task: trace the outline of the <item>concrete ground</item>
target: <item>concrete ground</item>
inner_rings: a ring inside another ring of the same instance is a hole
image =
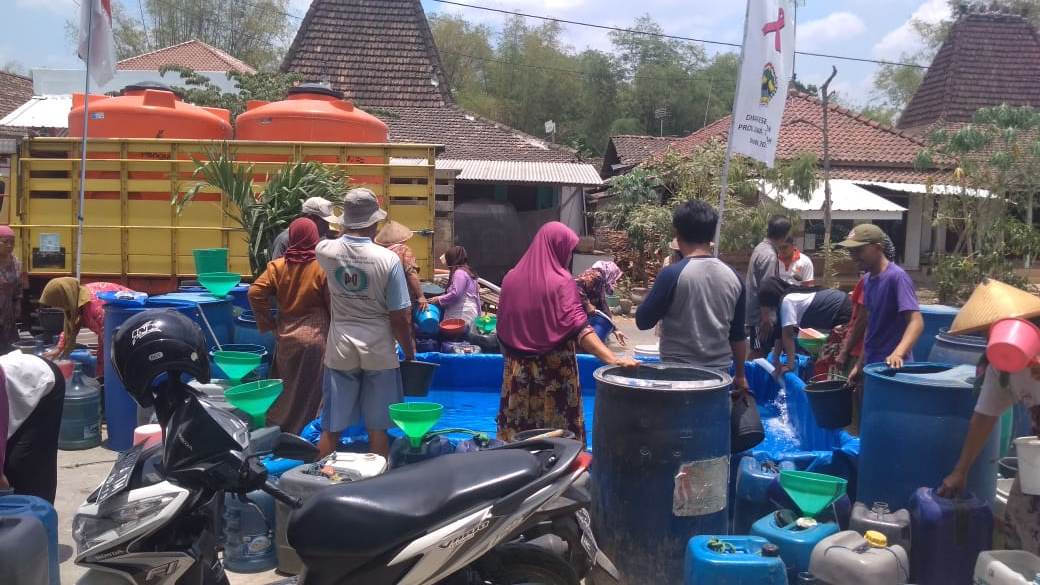
[[[74,564],[75,545],[72,539],[72,522],[77,509],[90,493],[104,480],[116,459],[117,454],[102,447],[80,451],[58,451],[58,489],[55,505],[59,519],[59,537],[61,568],[61,584],[73,585],[86,570]],[[616,351],[630,353],[635,345],[654,344],[657,340],[652,331],[646,332],[638,331],[632,318],[616,316],[615,320],[620,330],[629,338],[627,350],[612,342],[611,346]],[[296,582],[294,578],[286,578],[271,571],[252,575],[228,573],[231,585],[288,585]]]

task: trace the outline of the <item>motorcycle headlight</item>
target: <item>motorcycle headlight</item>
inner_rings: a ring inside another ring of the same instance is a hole
[[[168,493],[131,502],[104,512],[102,515],[94,516],[80,513],[75,516],[73,524],[73,537],[79,552],[83,553],[101,543],[121,537],[157,515],[172,501],[176,498],[177,493]]]

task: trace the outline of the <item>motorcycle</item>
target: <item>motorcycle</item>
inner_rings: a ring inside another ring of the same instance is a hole
[[[301,585],[363,584],[370,585],[577,585],[586,572],[596,575],[596,583],[619,583],[617,570],[596,544],[588,514],[587,470],[592,459],[579,442],[563,439],[535,439],[480,452],[454,454],[396,469],[377,477],[330,487],[303,503],[268,482],[266,470],[249,448],[248,426],[232,414],[217,408],[173,373],[155,394],[156,413],[165,430],[163,444],[145,449],[139,445],[121,454],[103,483],[80,508],[73,524],[78,564],[89,568],[78,585],[225,585],[229,583],[219,556],[220,512],[225,492],[244,496],[259,488],[294,509],[288,528],[289,541],[304,562]],[[297,436],[282,434],[275,443],[276,456],[314,462],[318,449]],[[563,555],[540,543],[547,538],[564,545]]]

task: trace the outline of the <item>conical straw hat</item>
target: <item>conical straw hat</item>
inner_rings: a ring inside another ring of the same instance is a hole
[[[999,281],[987,279],[976,287],[968,301],[959,311],[950,328],[949,333],[955,335],[982,332],[1003,319],[1015,318],[1032,319],[1040,316],[1040,297]]]
[[[375,243],[384,246],[388,246],[404,242],[412,238],[414,234],[408,227],[394,220],[389,220],[380,230],[375,239]]]

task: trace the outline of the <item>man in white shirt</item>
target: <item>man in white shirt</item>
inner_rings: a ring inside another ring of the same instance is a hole
[[[777,276],[790,284],[798,286],[809,286],[813,284],[814,278],[814,266],[810,257],[802,252],[795,246],[793,237],[787,237],[784,242],[779,248],[778,254],[779,264]]]
[[[319,242],[316,249],[317,259],[327,275],[331,300],[331,320],[325,356],[326,367],[321,418],[322,436],[319,445],[322,457],[334,451],[343,430],[358,422],[359,415],[363,416],[372,452],[385,456],[389,456],[389,437],[386,430],[392,425],[388,411],[389,405],[403,401],[403,390],[394,340],[399,343],[407,360],[414,360],[415,348],[411,322],[411,306],[404,269],[397,254],[372,242],[378,230],[378,223],[387,217],[371,190],[359,188],[349,191],[344,199],[341,222],[344,235],[338,239]]]

